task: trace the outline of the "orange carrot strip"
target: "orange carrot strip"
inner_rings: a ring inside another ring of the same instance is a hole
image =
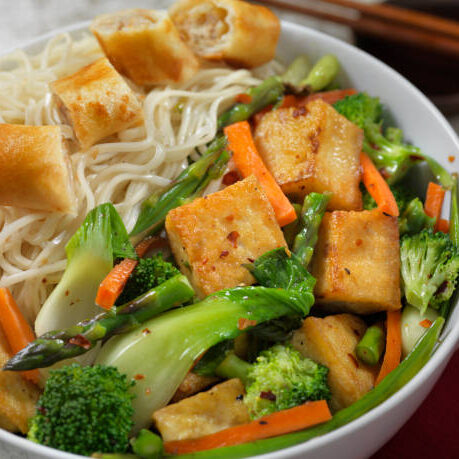
[[[99,286],[95,302],[99,306],[105,309],[110,309],[115,303],[118,297],[121,293],[129,278],[136,266],[138,262],[132,259],[126,258],[112,268],[112,269]]]
[[[436,218],[436,223],[434,229],[435,231],[439,231],[438,226],[440,218],[444,197],[445,191],[441,186],[433,182],[429,182],[427,190],[425,203],[424,206],[425,213],[430,217]]]
[[[16,303],[9,289],[5,288],[0,288],[0,326],[4,332],[12,353],[15,354],[24,348],[31,342],[35,340],[34,332],[24,317]],[[39,382],[39,374],[38,370],[29,370],[31,371],[21,372],[21,375],[26,379],[36,384]]]
[[[382,365],[375,384],[377,385],[392,371],[399,365],[401,357],[401,310],[395,311],[387,311],[387,325],[386,348]]]
[[[297,106],[298,102],[298,100],[295,96],[290,94],[291,95],[286,95],[284,96],[280,105],[279,108],[287,108]]]
[[[252,96],[246,93],[241,93],[236,95],[235,100],[238,103],[248,104],[252,102]]]
[[[230,446],[276,436],[304,429],[330,420],[332,417],[325,399],[320,401],[308,402],[302,405],[289,409],[277,412],[248,423],[229,428],[197,439],[172,441],[164,443],[165,452],[169,454],[185,454],[217,448]]]
[[[442,219],[440,218],[436,224],[435,227],[436,231],[440,231],[446,234],[450,233],[449,232],[449,221],[444,219]]]
[[[305,105],[304,104],[313,100],[320,99],[330,104],[333,104],[342,99],[349,96],[356,94],[358,90],[351,88],[348,89],[344,89],[328,91],[316,93],[302,98],[299,100],[299,104]]]
[[[278,222],[280,226],[284,226],[295,220],[297,216],[294,208],[264,164],[259,154],[256,149],[251,132],[249,122],[243,121],[228,126],[223,130],[229,141],[229,148],[233,153],[233,159],[238,169],[244,177],[255,175],[263,188],[274,210]]]
[[[399,210],[395,199],[389,186],[368,156],[362,152],[360,156],[360,161],[362,166],[363,172],[362,180],[366,188],[377,204],[379,209],[383,212],[394,217],[399,217]]]

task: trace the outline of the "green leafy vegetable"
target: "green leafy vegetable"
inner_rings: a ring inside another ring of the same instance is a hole
[[[111,269],[115,258],[137,258],[135,251],[129,240],[123,222],[112,204],[108,203],[99,206],[89,212],[83,223],[70,240],[66,246],[67,260],[67,266],[62,278],[45,302],[38,315],[35,325],[36,334],[40,335],[52,330],[69,327],[83,320],[91,318],[100,310],[95,304],[95,299],[99,285]]]

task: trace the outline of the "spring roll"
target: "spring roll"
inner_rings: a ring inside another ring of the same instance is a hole
[[[76,204],[71,169],[69,164],[66,145],[61,130],[60,126],[30,126],[7,124],[0,124],[0,204],[5,205],[44,211],[51,211],[76,214]]]
[[[181,39],[177,30],[166,12],[141,9],[132,9],[99,16],[91,24],[91,30],[98,40],[106,55],[118,71],[140,85],[153,85],[161,83],[181,83],[192,77],[199,68],[199,61],[188,46]]]
[[[71,75],[60,79],[51,83],[51,87],[66,118],[73,127],[76,136],[82,148],[86,149],[103,139],[118,132],[128,128],[140,122],[143,118],[142,106],[136,95],[123,78],[113,67],[107,58],[101,58]]]
[[[264,64],[274,58],[276,47],[280,32],[280,24],[278,18],[266,7],[255,5],[239,0],[180,0],[169,9],[169,13],[175,25],[178,29],[184,41],[192,48],[195,53],[203,58],[211,60],[223,60],[232,65],[250,68]]]

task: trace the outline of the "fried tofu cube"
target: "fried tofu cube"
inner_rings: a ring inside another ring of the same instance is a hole
[[[250,419],[247,409],[242,399],[245,392],[244,386],[239,379],[231,379],[214,387],[208,391],[200,393],[174,404],[169,405],[153,413],[153,420],[162,437],[165,442],[198,438],[207,435],[238,425],[248,423]]]
[[[283,234],[275,218],[274,212],[258,181],[253,175],[220,191],[195,200],[191,203],[177,208],[169,212],[166,219],[166,229],[174,256],[182,272],[187,275],[200,298],[220,290],[241,285],[251,285],[255,280],[243,265],[252,262],[267,251],[286,245]]]
[[[286,195],[302,202],[305,196],[311,192],[320,192],[329,191],[333,193],[328,208],[332,210],[362,210],[362,198],[359,186],[361,172],[359,159],[362,148],[363,134],[362,130],[342,116],[330,105],[321,100],[313,100],[305,106],[284,108],[268,112],[257,125],[254,134],[256,146],[266,165]]]
[[[340,314],[323,318],[309,317],[304,321],[302,327],[293,334],[292,344],[302,355],[326,366],[329,370],[328,381],[332,396],[330,403],[332,409],[336,411],[344,408],[354,403],[374,387],[378,366],[374,367],[367,366],[358,360],[355,353],[355,347],[363,336],[367,328],[362,319],[350,314]]]
[[[19,372],[4,371],[0,371],[0,427],[13,432],[19,431],[25,435],[28,431],[28,421],[35,413],[35,406],[40,395],[38,387],[22,378]],[[11,356],[10,350],[5,335],[0,328],[0,368],[4,366]]]
[[[338,211],[325,214],[319,231],[319,237],[312,263],[311,272],[317,280],[315,291],[316,303],[328,311],[369,314],[381,311],[398,310],[401,306],[399,236],[397,218],[388,216],[375,209],[371,211],[354,212]]]

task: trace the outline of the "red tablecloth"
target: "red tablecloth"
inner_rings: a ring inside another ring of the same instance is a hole
[[[441,378],[431,393],[413,416],[392,439],[370,459],[459,459],[459,352],[456,352]]]

